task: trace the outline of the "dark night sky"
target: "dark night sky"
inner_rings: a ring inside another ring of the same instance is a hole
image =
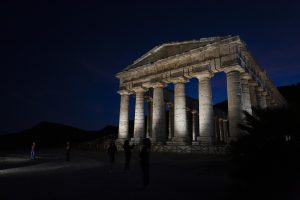
[[[50,121],[62,123],[85,129],[99,129],[109,124],[118,124],[119,110],[118,80],[114,77],[116,73],[124,68],[140,56],[155,46],[165,42],[190,40],[213,36],[238,35],[247,43],[249,48],[257,60],[267,72],[276,85],[283,85],[300,82],[300,38],[300,2],[288,0],[258,1],[215,1],[211,0],[203,1],[182,0],[162,1],[94,1],[36,1],[1,1],[0,9],[1,25],[0,40],[1,58],[0,89],[1,93],[0,104],[0,133],[18,131],[32,126],[41,121]],[[226,99],[225,75],[215,75],[213,82],[213,93],[214,103]],[[197,97],[197,86],[194,80],[187,85],[187,94]]]

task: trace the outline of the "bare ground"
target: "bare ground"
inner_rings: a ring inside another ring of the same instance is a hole
[[[235,189],[236,183],[230,175],[231,164],[226,158],[211,157],[196,155],[188,155],[168,154],[152,153],[151,157],[150,176],[150,187],[146,189],[142,188],[142,178],[138,160],[138,153],[133,153],[133,156],[130,170],[127,174],[122,173],[124,157],[122,152],[118,153],[114,169],[112,173],[108,173],[108,161],[106,153],[83,151],[73,151],[71,155],[71,161],[68,162],[64,160],[64,151],[58,151],[49,150],[40,152],[36,161],[30,161],[28,153],[16,152],[12,153],[0,152],[0,200],[13,199],[31,200],[38,199],[44,200],[65,199],[101,199],[105,198],[114,199],[169,199],[174,200],[178,199],[182,200],[195,198],[200,199],[232,199],[232,193]]]

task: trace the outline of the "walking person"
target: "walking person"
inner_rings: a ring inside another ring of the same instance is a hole
[[[110,168],[109,171],[111,174],[113,166],[113,165],[115,161],[115,155],[117,152],[117,148],[114,141],[112,140],[110,143],[110,144],[107,150],[108,155],[110,164]]]
[[[69,140],[66,144],[66,149],[65,147],[66,153],[66,161],[70,161],[70,156],[71,146]]]
[[[151,142],[149,138],[145,138],[144,140],[143,138],[143,145],[140,154],[140,163],[142,171],[143,179],[143,184],[144,188],[148,188],[150,182],[149,177],[149,166],[150,156]]]
[[[31,157],[30,155],[31,160],[35,160],[36,156],[36,144],[37,143],[33,142],[31,148]]]
[[[129,140],[125,140],[123,147],[125,155],[125,160],[124,169],[123,173],[126,173],[129,169],[131,157],[131,148],[132,150],[134,148],[134,144],[132,145],[129,144]]]

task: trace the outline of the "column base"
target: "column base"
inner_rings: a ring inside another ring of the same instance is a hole
[[[214,140],[213,141],[213,137],[209,136],[198,136],[197,139],[198,143],[201,144],[213,144]]]
[[[228,137],[227,141],[228,143],[232,143],[237,142],[239,138],[237,137]]]
[[[141,144],[142,143],[144,138],[131,138],[130,141],[134,144]]]
[[[173,145],[171,144],[176,145],[189,145],[190,143],[189,139],[187,138],[185,138],[173,137],[172,140],[167,142],[167,144]]]
[[[151,137],[152,138],[148,138],[151,140],[152,144],[161,145],[163,145],[167,142],[165,140],[161,138],[157,138]]]
[[[123,145],[125,141],[126,140],[130,140],[127,138],[118,138],[115,140],[116,146],[118,144]]]

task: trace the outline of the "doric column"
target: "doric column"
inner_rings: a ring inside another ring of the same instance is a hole
[[[218,123],[220,134],[220,142],[223,143],[224,143],[224,132],[223,123],[223,119],[219,119],[219,123]]]
[[[228,129],[228,120],[223,120],[223,125],[224,139],[224,143],[228,143],[228,136],[229,138]]]
[[[118,141],[120,141],[122,143],[127,139],[129,138],[129,97],[130,93],[127,91],[125,90],[121,90],[117,92],[119,93],[121,97],[120,104],[120,109],[119,124]]]
[[[148,101],[148,107],[147,122],[147,128],[146,137],[149,138],[151,137],[152,125],[152,111],[153,113],[152,108],[152,104],[153,106],[152,101],[150,98]]]
[[[264,109],[268,108],[267,107],[267,97],[268,93],[264,91],[260,94],[262,95],[261,107]]]
[[[227,88],[228,108],[228,112],[229,128],[229,132],[230,138],[229,136],[229,141],[236,141],[240,135],[240,131],[238,127],[238,125],[241,121],[242,117],[242,105],[241,90],[241,86],[240,79],[241,81],[240,71],[237,69],[233,68],[229,68],[225,70],[225,71],[227,79]]]
[[[278,107],[278,105],[274,99],[272,99],[271,102],[271,107],[274,108]]]
[[[174,107],[172,103],[168,103],[167,105],[169,110],[168,128],[168,141],[171,141],[174,136]]]
[[[196,125],[197,121],[197,110],[192,110],[192,140],[193,142],[197,140],[197,134],[198,136],[197,131],[197,123]]]
[[[247,111],[250,114],[252,114],[251,104],[250,93],[248,81],[251,78],[247,75],[244,75],[240,78],[242,78],[241,81],[242,98],[242,109],[243,111]]]
[[[266,98],[266,103],[268,108],[271,108],[272,106],[272,97],[269,95],[267,95]]]
[[[213,74],[209,72],[204,72],[195,76],[198,78],[199,84],[198,88],[199,92],[199,137],[198,142],[203,143],[209,144],[213,143],[214,130],[213,111],[212,93],[211,84],[211,78]]]
[[[188,134],[189,144],[192,140],[192,133],[193,125],[192,120],[193,122],[193,117],[192,110],[188,108],[188,104],[187,107],[187,111],[186,109],[187,118],[188,132],[187,130]]]
[[[256,84],[253,80],[249,80],[248,82],[249,88],[250,98],[251,102],[251,106],[255,108],[259,107],[258,106],[257,99],[256,89],[257,83]]]
[[[214,117],[214,125],[215,137],[215,141],[216,145],[218,143],[220,143],[221,139],[220,141],[220,136],[219,123],[219,119],[216,117]]]
[[[263,89],[261,87],[257,87],[256,89],[256,93],[257,97],[258,107],[261,109],[265,109],[267,105],[266,104],[266,100]]]
[[[139,143],[141,140],[141,139],[145,138],[145,134],[144,136],[145,130],[145,126],[144,107],[144,95],[145,89],[141,87],[139,87],[133,89],[135,93],[136,98],[135,105],[135,109],[134,128],[134,139],[135,143]]]
[[[179,78],[175,80],[174,81],[175,85],[174,92],[174,139],[173,137],[172,142],[185,144],[189,142],[188,127],[187,115],[186,110],[186,103],[185,90],[185,86],[186,80],[183,78]]]
[[[165,124],[166,126],[165,119],[165,105],[164,98],[163,89],[165,85],[161,83],[156,83],[151,86],[155,89],[153,89],[153,106],[152,125],[152,135],[151,140],[156,143],[163,144],[165,143],[166,139],[166,131]]]

